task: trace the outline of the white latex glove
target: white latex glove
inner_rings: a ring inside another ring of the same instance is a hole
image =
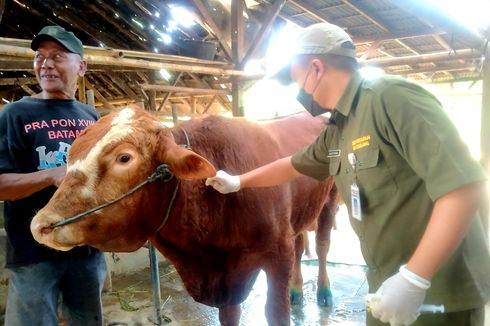
[[[423,303],[426,295],[426,291],[430,286],[430,281],[423,278],[410,271],[403,265],[398,273],[384,281],[376,293],[368,298],[368,305],[373,316],[378,319],[393,326],[411,325],[417,319],[420,314],[419,310]]]
[[[215,177],[207,178],[205,183],[207,186],[211,186],[220,193],[225,194],[233,192],[236,192],[240,190],[240,180],[239,176],[233,176],[222,170],[218,170]]]

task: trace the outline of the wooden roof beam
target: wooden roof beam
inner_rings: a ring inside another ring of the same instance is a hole
[[[421,28],[414,31],[392,32],[381,33],[374,36],[367,36],[357,37],[353,36],[353,40],[355,44],[360,44],[369,43],[381,40],[381,41],[385,41],[397,39],[411,38],[415,37],[435,35],[441,34],[445,34],[446,32],[438,28],[432,28],[428,27],[426,28]]]
[[[90,65],[107,65],[119,67],[125,67],[140,68],[148,70],[156,70],[165,69],[173,71],[193,72],[202,74],[219,75],[242,76],[249,76],[249,74],[243,71],[225,68],[208,66],[197,66],[193,64],[172,63],[151,61],[149,60],[140,60],[121,58],[114,58],[109,56],[99,55],[92,55],[88,54],[83,57],[88,63]],[[0,43],[0,58],[3,56],[14,57],[32,60],[34,53],[30,48],[6,45]]]
[[[0,86],[13,85],[23,85],[38,84],[38,82],[36,78],[34,77],[27,77],[25,78],[0,78]]]
[[[468,70],[472,68],[475,68],[475,65],[471,64],[466,64],[462,65],[458,63],[459,64],[455,64],[448,66],[439,66],[425,67],[403,70],[388,70],[390,74],[403,75],[417,74],[424,73],[428,73],[448,71],[457,71]]]
[[[144,90],[162,91],[167,92],[179,93],[192,94],[192,95],[197,94],[201,95],[204,94],[223,95],[227,95],[231,93],[225,90],[221,90],[205,88],[197,88],[183,87],[166,85],[146,84],[141,84],[140,87]]]
[[[245,55],[239,65],[240,68],[242,69],[248,61],[252,57],[258,46],[262,43],[265,36],[269,31],[274,21],[286,2],[286,0],[276,0],[269,10],[266,18],[263,20],[262,25],[260,30],[256,36],[254,41],[251,44]]]
[[[371,65],[383,67],[390,66],[419,64],[421,63],[436,62],[458,60],[481,58],[481,54],[471,49],[466,49],[464,50],[459,50],[455,53],[445,52],[440,52],[428,54],[421,55],[409,56],[386,58],[382,58],[367,60],[359,63],[363,65]]]
[[[232,51],[229,45],[225,42],[226,38],[224,38],[220,30],[214,21],[214,20],[202,0],[192,0],[199,13],[203,19],[203,22],[209,25],[212,31],[213,35],[218,41],[227,58],[232,61]]]

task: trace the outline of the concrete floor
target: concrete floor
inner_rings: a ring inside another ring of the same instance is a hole
[[[317,267],[316,261],[304,261],[302,268],[304,279],[304,303],[292,308],[291,325],[335,325],[358,326],[364,325],[365,306],[364,297],[367,292],[367,288],[364,276],[364,268],[361,266],[337,264],[329,264],[328,269],[331,283],[334,305],[329,308],[319,307],[316,303],[316,283]],[[151,298],[150,270],[146,269],[137,274],[113,280],[113,291],[104,294],[104,301],[105,317],[108,325],[114,326],[131,325],[155,325],[149,319],[154,319],[155,314]],[[167,325],[219,326],[218,315],[218,310],[195,302],[187,294],[178,275],[171,266],[160,268],[160,275],[163,306],[162,313],[172,321]],[[265,273],[261,272],[253,289],[246,301],[242,305],[242,316],[240,325],[267,326],[264,314],[264,308],[267,292]]]

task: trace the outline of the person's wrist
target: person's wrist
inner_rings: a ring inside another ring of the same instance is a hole
[[[401,265],[399,269],[400,275],[403,277],[412,284],[423,290],[425,290],[429,289],[431,285],[431,281],[428,280],[422,277],[411,271],[407,268],[407,265]]]

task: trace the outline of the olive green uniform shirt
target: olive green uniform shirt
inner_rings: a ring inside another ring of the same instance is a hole
[[[292,156],[292,165],[301,173],[322,180],[332,175],[349,211],[351,225],[360,239],[362,253],[368,266],[367,278],[371,292],[375,292],[384,280],[397,272],[400,265],[408,261],[418,244],[428,223],[435,201],[445,194],[466,185],[487,179],[481,166],[474,160],[436,98],[421,87],[396,76],[386,76],[373,80],[364,80],[355,73],[331,118],[332,122],[312,144]],[[447,311],[457,311],[482,306],[490,295],[490,259],[480,219],[474,218],[467,236],[454,254],[433,279],[425,303],[432,304],[444,304]],[[362,220],[352,218],[351,195],[351,186],[354,182],[359,187],[362,211]],[[354,153],[356,160],[354,166],[348,159],[349,153]]]

